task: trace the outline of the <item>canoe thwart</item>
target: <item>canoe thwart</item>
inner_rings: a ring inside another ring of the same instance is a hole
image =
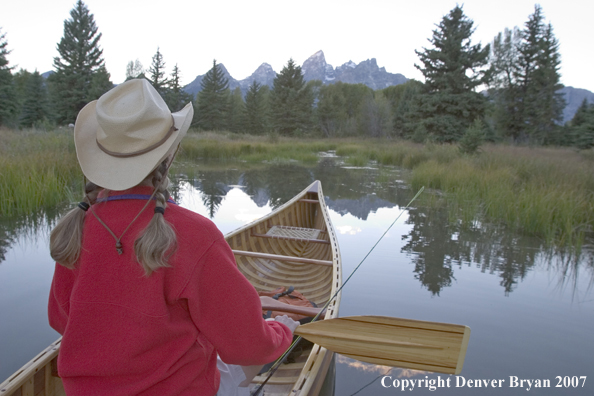
[[[316,204],[319,203],[319,200],[315,199],[299,199],[299,202],[312,203]]]
[[[308,264],[312,264],[329,266],[333,266],[333,262],[329,260],[322,260],[299,257],[287,256],[257,252],[237,250],[231,250],[236,255],[240,255],[257,258],[262,258],[271,260],[286,261],[296,262]]]

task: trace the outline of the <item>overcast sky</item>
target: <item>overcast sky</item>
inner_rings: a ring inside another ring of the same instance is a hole
[[[269,63],[278,73],[291,57],[299,65],[316,52],[323,49],[327,62],[337,67],[351,60],[357,63],[372,58],[388,71],[423,81],[422,75],[413,65],[420,62],[414,51],[430,46],[427,40],[435,27],[447,13],[459,3],[468,17],[474,21],[475,31],[471,42],[486,45],[505,28],[522,27],[534,10],[535,1],[517,0],[483,1],[422,0],[296,1],[229,1],[171,0],[165,1],[85,0],[102,35],[100,42],[107,68],[114,83],[124,82],[127,62],[138,59],[147,70],[158,47],[164,57],[168,75],[177,62],[184,86],[211,68],[213,59],[224,64],[234,78],[240,80],[252,74],[261,63]],[[9,65],[43,73],[52,69],[52,61],[58,54],[56,47],[63,35],[63,24],[76,0],[34,0],[6,1],[1,5],[0,24],[11,53],[8,57]],[[594,0],[545,0],[540,2],[546,21],[551,23],[560,45],[561,61],[561,82],[565,85],[594,91],[594,55],[592,49],[592,25],[594,17]]]

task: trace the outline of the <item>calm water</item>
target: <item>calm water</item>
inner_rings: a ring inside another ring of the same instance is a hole
[[[389,368],[362,363],[340,356],[336,360],[335,395],[390,395],[402,392],[400,388],[382,386],[383,375],[391,376],[383,384],[400,386],[409,381],[405,391],[411,394],[471,395],[594,395],[594,295],[593,291],[594,266],[592,253],[587,249],[578,257],[548,253],[538,239],[512,234],[492,225],[476,223],[472,228],[463,228],[444,211],[415,207],[403,214],[344,289],[340,311],[341,316],[362,315],[381,315],[464,324],[471,327],[472,333],[463,371],[459,377]],[[344,279],[354,269],[414,195],[396,168],[343,168],[335,158],[324,158],[317,167],[307,168],[295,165],[274,165],[248,170],[218,168],[212,164],[187,169],[175,177],[174,196],[181,205],[209,217],[226,233],[269,212],[292,197],[315,179],[321,180],[333,223],[338,235],[343,261]],[[49,225],[55,215],[47,214],[41,217],[0,222],[0,383],[59,336],[47,325],[46,304],[53,268],[48,252]],[[549,380],[551,388],[531,388],[527,393],[528,383],[513,388],[510,376],[522,380]],[[468,388],[468,380],[502,380],[500,388]],[[419,389],[417,379],[435,380],[442,379],[442,387],[431,392],[424,382]],[[566,381],[585,375],[576,388]],[[409,391],[413,379],[416,387]]]

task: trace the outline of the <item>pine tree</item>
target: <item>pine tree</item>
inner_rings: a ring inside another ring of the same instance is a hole
[[[405,83],[383,89],[381,91],[386,98],[390,101],[392,109],[394,135],[403,138],[411,138],[416,128],[416,124],[411,117],[415,112],[415,104],[417,100],[417,95],[423,91],[424,86],[421,82],[411,79]]]
[[[149,69],[150,76],[149,80],[157,92],[165,99],[166,94],[168,81],[165,77],[165,63],[163,59],[163,56],[160,52],[159,47],[152,59],[152,63]]]
[[[98,98],[97,93],[102,90],[97,87],[106,85],[104,79],[110,75],[106,73],[99,42],[101,36],[95,23],[94,18],[82,0],[78,0],[75,6],[70,13],[71,18],[64,21],[64,35],[57,46],[59,57],[54,58],[54,65],[55,73],[49,77],[50,89],[56,117],[59,122],[64,123],[74,122],[78,113],[87,102]],[[93,78],[96,73],[102,74],[98,81],[93,82]],[[91,94],[91,89],[95,90]]]
[[[229,96],[228,111],[227,120],[228,124],[227,125],[228,129],[232,132],[237,133],[243,132],[244,128],[243,121],[244,123],[244,113],[245,105],[240,88],[237,86]]]
[[[21,108],[27,95],[27,88],[32,74],[26,70],[21,68],[19,71],[13,74],[13,81],[16,93],[18,103],[18,107]]]
[[[577,110],[573,117],[569,122],[569,126],[575,127],[579,126],[586,122],[587,116],[588,113],[591,106],[588,101],[587,98],[584,98],[580,106]]]
[[[173,69],[171,77],[168,82],[165,100],[168,106],[172,112],[176,112],[182,109],[185,105],[193,100],[192,95],[188,94],[187,92],[183,91],[180,83],[181,73],[179,69],[177,63]]]
[[[538,122],[538,102],[537,98],[539,89],[536,79],[538,67],[538,62],[539,54],[541,50],[542,32],[544,28],[542,10],[540,6],[536,4],[534,13],[530,15],[528,20],[525,24],[525,29],[521,31],[521,42],[517,45],[518,53],[518,57],[516,69],[516,79],[519,86],[521,98],[519,106],[521,133],[524,139],[535,136],[537,131],[536,126]]]
[[[519,29],[516,28],[512,30],[506,28],[503,33],[500,33],[494,38],[490,60],[493,72],[493,77],[489,87],[489,93],[493,103],[492,118],[495,130],[498,135],[502,137],[511,137],[515,142],[519,139],[523,129],[521,118],[522,97],[520,87],[515,77],[518,59],[519,54],[517,48],[521,39]]]
[[[588,149],[594,146],[594,104],[589,104],[585,98],[573,118],[566,126],[569,130],[569,135],[571,136],[572,144],[581,149]]]
[[[474,31],[473,26],[473,21],[464,15],[462,8],[457,5],[448,15],[444,16],[430,40],[434,48],[416,52],[422,62],[422,66],[415,65],[423,74],[425,78],[425,91],[418,96],[418,108],[414,116],[417,122],[423,123],[429,134],[433,135],[437,141],[450,142],[458,140],[470,124],[477,118],[483,118],[485,109],[486,101],[483,95],[475,91],[477,87],[488,82],[490,75],[489,71],[482,68],[488,63],[489,45],[482,49],[480,44],[472,45],[470,38]]]
[[[43,122],[47,122],[50,117],[47,91],[44,80],[37,70],[28,78],[25,96],[20,119],[20,125],[27,127],[31,127]]]
[[[245,96],[244,117],[244,129],[247,134],[262,134],[268,130],[269,121],[268,120],[268,112],[265,94],[265,90],[269,88],[267,86],[263,87],[261,84],[254,80],[250,86]]]
[[[588,149],[594,147],[594,105],[591,105],[588,111],[585,116],[585,121],[574,129],[575,143],[578,148],[584,149]]]
[[[562,95],[559,91],[562,87],[559,74],[560,64],[559,44],[553,33],[552,24],[545,24],[541,6],[536,5],[534,13],[530,15],[523,30],[514,29],[513,33],[506,29],[503,41],[500,34],[495,38],[491,60],[495,76],[490,92],[494,99],[495,110],[494,115],[496,127],[500,134],[511,137],[516,141],[529,140],[540,143],[570,144],[568,140],[561,132],[559,125],[562,119],[562,113],[565,103]]]
[[[12,67],[7,66],[9,64],[7,56],[10,52],[7,48],[8,43],[0,28],[0,125],[6,125],[14,121],[18,111],[17,93],[14,85],[12,73]]]
[[[98,68],[96,72],[92,75],[91,82],[87,96],[87,103],[100,97],[114,86],[110,79],[110,75],[104,65],[103,65]]]
[[[485,128],[483,123],[481,119],[477,119],[469,126],[459,142],[459,151],[463,154],[472,155],[476,154],[480,152],[480,146],[484,143],[485,139]]]
[[[205,75],[201,83],[202,88],[197,97],[197,116],[199,128],[206,130],[219,131],[224,130],[227,126],[226,117],[227,113],[229,92],[228,87],[228,79],[224,77],[224,73],[214,59],[213,66]]]
[[[536,119],[536,129],[538,140],[545,143],[560,144],[567,144],[560,132],[560,126],[563,116],[563,110],[566,104],[563,95],[560,91],[564,86],[560,83],[560,63],[559,44],[553,33],[552,25],[548,24],[544,29],[541,44],[541,51],[538,60],[538,71],[536,76],[536,80],[538,84],[538,92],[536,98],[537,106]]]
[[[313,99],[310,88],[304,81],[301,67],[295,65],[294,61],[290,59],[287,64],[275,78],[273,82],[273,88],[271,96],[272,118],[273,127],[280,133],[288,136],[293,135],[299,131],[307,131],[311,126]]]

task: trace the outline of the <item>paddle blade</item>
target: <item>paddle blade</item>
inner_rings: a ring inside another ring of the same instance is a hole
[[[451,374],[459,374],[462,369],[471,331],[468,326],[377,316],[352,316],[318,321],[299,326],[294,333],[319,345],[337,353],[365,362],[382,365]]]

